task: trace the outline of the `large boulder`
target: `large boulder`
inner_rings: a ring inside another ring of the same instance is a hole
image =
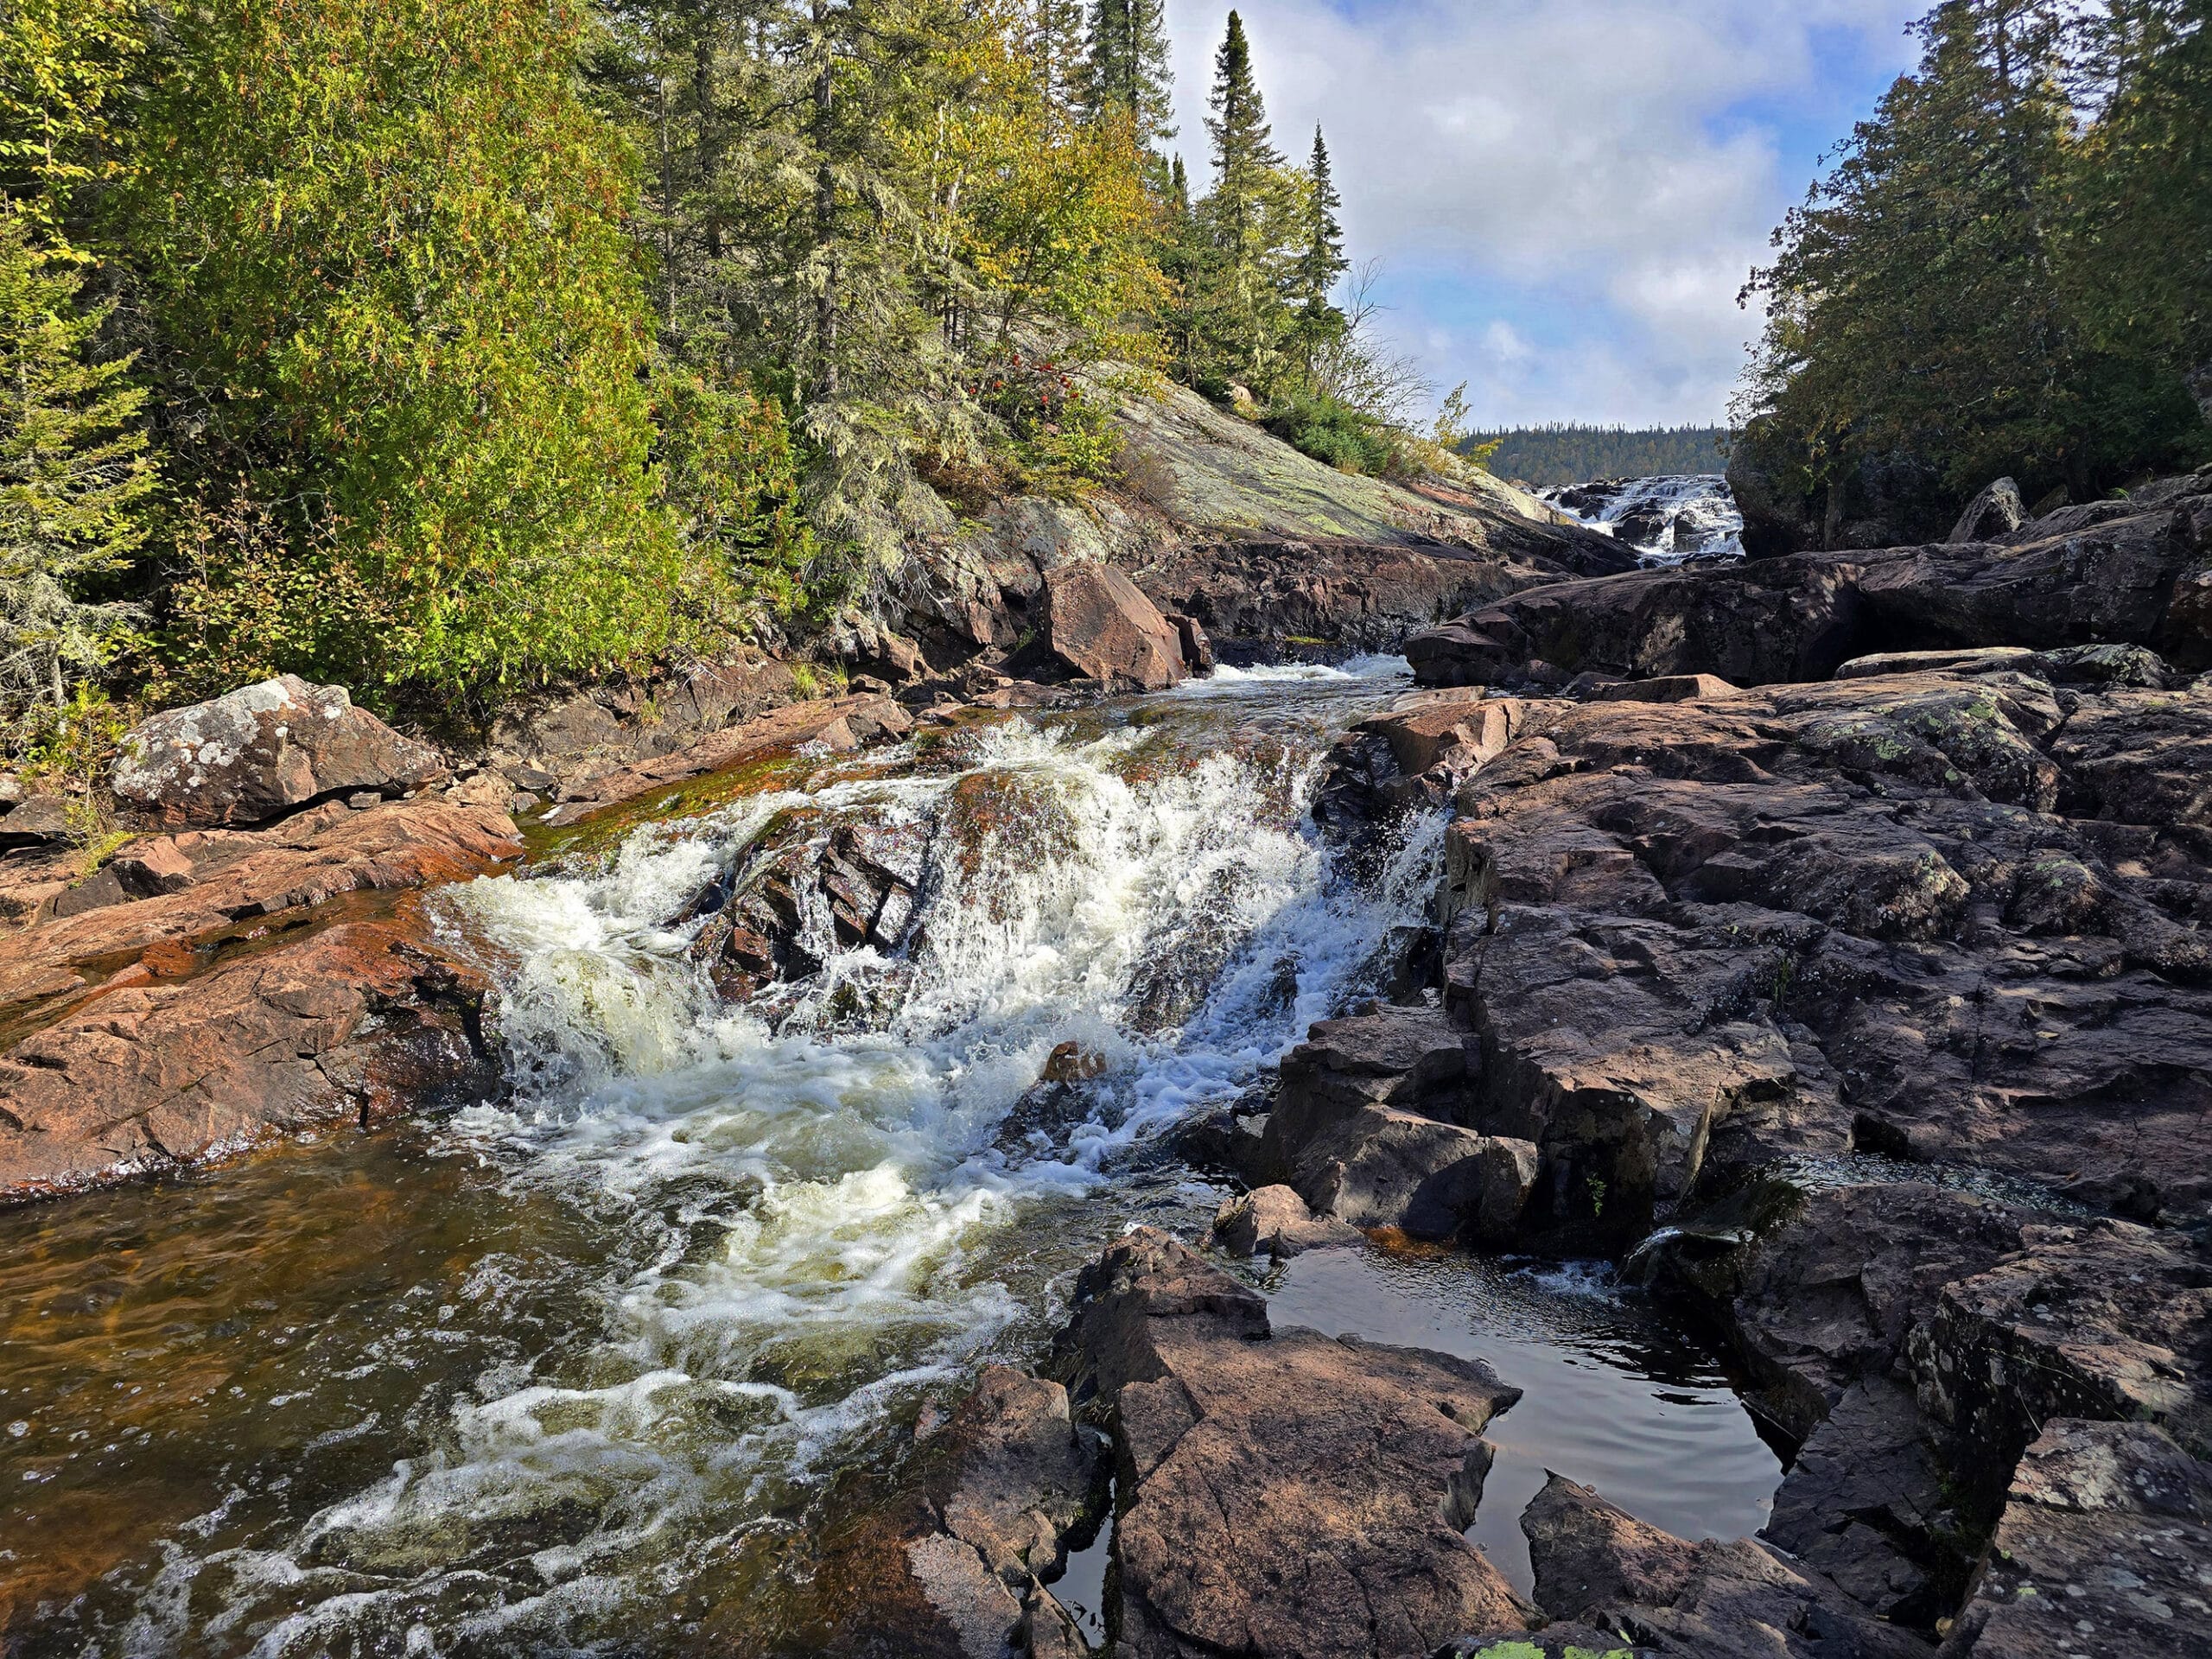
[[[1953,543],[1993,542],[2011,536],[2027,520],[2028,512],[2016,481],[2008,477],[1998,479],[1975,496],[1961,513],[1947,540]]]
[[[256,824],[320,799],[363,792],[397,797],[442,779],[447,770],[436,750],[397,734],[371,713],[353,705],[344,688],[315,685],[289,674],[234,690],[213,700],[155,715],[127,733],[111,780],[115,792],[172,827]]]
[[[1046,575],[1039,643],[1069,672],[1121,689],[1157,690],[1175,684],[1187,676],[1181,635],[1126,575],[1104,564],[1065,565]]]
[[[1726,473],[1728,484],[1744,519],[1743,545],[1754,560],[1813,550],[1866,550],[1904,544],[1942,533],[1956,504],[1939,474],[1917,458],[1902,451],[1865,457],[1830,483],[1814,484],[1802,444],[1795,443],[1769,416],[1753,419],[1732,442]]]
[[[1121,1603],[1116,1651],[1141,1659],[1194,1659],[1223,1653],[1270,1654],[1304,1659],[1412,1659],[1470,1630],[1526,1628],[1529,1611],[1462,1530],[1471,1524],[1491,1457],[1481,1431],[1519,1395],[1477,1361],[1269,1327],[1265,1300],[1166,1235],[1142,1228],[1116,1243],[1078,1278],[1073,1320],[1061,1341],[1077,1400],[1094,1398],[1109,1408],[1120,1477],[1113,1547]]]

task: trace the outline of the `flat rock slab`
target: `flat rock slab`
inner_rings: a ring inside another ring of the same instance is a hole
[[[209,1159],[279,1133],[342,1116],[367,1123],[410,1109],[497,1093],[499,1071],[483,1039],[480,1016],[488,986],[472,970],[394,926],[372,924],[336,926],[178,984],[143,983],[113,990],[14,1046],[0,1062],[0,1200],[43,1195]]]
[[[346,691],[286,675],[237,690],[210,701],[158,714],[127,733],[111,780],[115,792],[172,828],[259,823],[321,798],[361,791],[396,795],[423,787],[446,776],[444,762],[430,746],[401,736],[369,712],[353,706]]]
[[[10,934],[0,963],[0,1013],[102,984],[157,948],[167,954],[150,965],[148,977],[176,977],[197,946],[253,918],[317,906],[340,895],[368,890],[394,893],[467,879],[520,853],[514,822],[502,811],[433,796],[354,810],[335,801],[308,809],[264,830],[188,831],[128,842],[101,871],[77,885],[47,884],[29,925]]]
[[[543,820],[549,826],[564,826],[639,796],[809,744],[817,744],[832,752],[849,751],[880,735],[900,736],[912,729],[912,717],[889,696],[863,694],[791,704],[714,734],[675,752],[607,772],[591,779],[575,798],[561,804]]]
[[[1413,1659],[1466,1630],[1526,1626],[1529,1611],[1461,1530],[1471,1522],[1491,1457],[1481,1430],[1519,1395],[1481,1364],[1449,1357],[1269,1328],[1262,1299],[1167,1235],[1142,1228],[1116,1244],[1080,1277],[1074,1321],[1062,1339],[1080,1398],[1095,1398],[1109,1410],[1121,1478],[1114,1548],[1121,1593],[1120,1651],[1149,1659],[1254,1652],[1316,1659]]]

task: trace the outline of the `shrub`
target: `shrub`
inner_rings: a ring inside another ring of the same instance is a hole
[[[1300,392],[1280,398],[1271,404],[1262,422],[1266,428],[1304,453],[1344,472],[1371,476],[1386,475],[1395,468],[1396,447],[1391,429],[1332,397],[1322,393]]]

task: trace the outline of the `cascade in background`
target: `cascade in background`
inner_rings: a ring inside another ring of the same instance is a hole
[[[1543,499],[1587,526],[1637,547],[1646,565],[1672,565],[1694,556],[1741,557],[1743,520],[1724,475],[1718,473],[1595,481],[1541,492]]]

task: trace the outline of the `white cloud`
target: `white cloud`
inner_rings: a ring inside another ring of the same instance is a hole
[[[1929,0],[1242,0],[1241,5],[1280,146],[1302,160],[1316,119],[1327,130],[1355,256],[1380,255],[1390,274],[1391,327],[1443,385],[1470,378],[1485,418],[1694,419],[1719,416],[1755,324],[1735,300],[1773,225],[1808,181],[1774,110],[1827,113],[1840,137],[1850,106],[1878,89],[1909,60],[1901,29]],[[1172,0],[1183,148],[1203,177],[1205,99],[1227,0]],[[1499,335],[1484,303],[1514,310],[1522,326]],[[1440,333],[1459,343],[1450,353],[1423,348]]]

